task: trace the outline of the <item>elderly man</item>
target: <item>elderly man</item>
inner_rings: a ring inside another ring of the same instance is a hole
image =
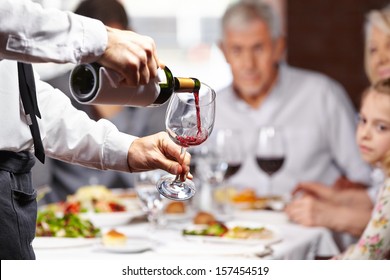
[[[259,1],[243,0],[229,6],[222,19],[222,38],[220,46],[231,69],[233,78],[232,84],[219,92],[215,128],[235,128],[240,131],[242,144],[246,149],[246,157],[238,173],[231,177],[230,182],[239,186],[252,188],[262,195],[273,194],[282,195],[289,194],[298,183],[307,181],[316,182],[330,186],[335,184],[343,175],[350,181],[365,185],[370,185],[370,168],[361,158],[355,140],[355,110],[341,85],[322,74],[289,66],[284,62],[285,44],[279,19],[269,6]],[[285,159],[282,167],[270,178],[256,164],[255,147],[259,126],[274,125],[282,128],[285,139]],[[272,190],[268,189],[269,179],[272,179]],[[363,229],[367,221],[366,217],[361,222]],[[339,231],[349,231],[346,227]],[[367,194],[367,201],[371,200]],[[340,217],[340,222],[344,223]]]

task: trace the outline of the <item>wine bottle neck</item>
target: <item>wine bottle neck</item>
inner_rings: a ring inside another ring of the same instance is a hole
[[[166,67],[162,70],[164,70],[166,77],[166,81],[162,83],[159,83],[160,89],[160,94],[154,102],[155,105],[160,105],[165,103],[169,99],[173,92],[198,92],[200,88],[201,84],[199,80],[195,78],[188,78],[174,77],[168,67]]]
[[[177,92],[194,92],[199,91],[200,87],[200,82],[198,79],[194,78],[187,78],[175,77],[174,80],[175,80],[174,85],[174,91]]]

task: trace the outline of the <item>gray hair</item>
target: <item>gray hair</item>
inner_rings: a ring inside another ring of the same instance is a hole
[[[384,32],[388,34],[390,34],[390,5],[387,5],[387,6],[380,10],[373,10],[369,12],[366,16],[365,27],[365,31],[366,38],[367,40],[370,36],[370,30],[371,32],[373,26],[379,28]]]
[[[387,6],[380,10],[373,10],[367,13],[364,27],[365,37],[365,54],[364,63],[366,74],[372,83],[372,72],[369,66],[369,47],[370,49],[369,42],[371,37],[371,33],[374,26],[378,28],[386,34],[390,34],[390,5]]]
[[[270,31],[272,38],[276,39],[282,36],[282,32],[281,21],[277,14],[271,6],[264,2],[260,0],[242,0],[237,2],[230,5],[225,12],[222,18],[222,30],[225,31],[229,27],[240,27],[254,20],[260,19],[266,23]]]

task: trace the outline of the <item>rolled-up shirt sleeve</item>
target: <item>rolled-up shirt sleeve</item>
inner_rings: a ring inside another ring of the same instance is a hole
[[[100,21],[71,13],[54,9],[45,9],[39,4],[23,0],[0,0],[0,59],[7,59],[31,62],[49,62],[64,63],[68,62],[75,63],[85,62],[86,63],[96,61],[103,53],[107,45],[107,32],[104,24]]]

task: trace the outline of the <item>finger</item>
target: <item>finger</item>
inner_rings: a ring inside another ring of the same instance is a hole
[[[158,65],[160,69],[164,69],[166,65],[164,62],[156,57],[156,60]]]
[[[162,159],[158,162],[157,167],[159,169],[161,169],[175,175],[179,175],[181,174],[183,169],[182,168],[180,164],[175,161],[174,161],[167,159]]]
[[[299,192],[303,192],[305,194],[318,197],[322,197],[324,192],[324,186],[314,183],[300,183],[297,188],[298,193]]]
[[[124,78],[125,79],[121,81],[121,85],[130,86],[138,86],[140,83],[141,77],[139,69],[139,61],[137,57],[133,54],[128,54],[123,60],[125,61],[123,67],[119,72]]]
[[[140,76],[139,83],[141,85],[145,85],[149,83],[150,79],[150,73],[149,68],[145,65],[142,64],[140,67],[140,71],[139,78]]]
[[[181,148],[174,143],[169,139],[163,139],[163,149],[166,157],[174,160],[178,162],[182,162]]]
[[[310,183],[305,182],[301,182],[300,184],[299,182],[292,192],[293,195],[296,195],[300,193],[304,193],[310,191],[311,188]]]
[[[158,73],[158,69],[159,65],[157,60],[156,60],[154,56],[150,56],[148,57],[147,66],[150,73],[150,79],[152,79],[156,77]]]
[[[157,53],[156,46],[154,40],[150,38],[151,42],[151,51],[152,52],[148,53],[148,67],[150,72],[150,76],[151,78],[155,78],[157,76],[158,72],[159,71],[157,71],[161,64],[160,65],[159,59]]]
[[[182,163],[186,165],[187,166],[189,166],[191,161],[191,154],[187,152],[186,151],[183,157]]]
[[[135,61],[134,63],[135,67],[134,71],[137,71],[139,76],[139,85],[144,85],[148,83],[149,83],[150,77],[150,72],[148,66],[148,55],[146,51],[138,46],[133,49],[134,50],[133,54],[135,57]]]
[[[193,179],[193,176],[191,172],[188,172],[187,174],[187,178],[191,180]]]
[[[139,47],[144,53],[142,57],[146,59],[142,59],[142,63],[144,63],[145,64],[141,66],[146,67],[148,71],[148,83],[150,78],[151,79],[157,76],[158,62],[158,60],[156,52],[156,47],[155,43],[153,39],[147,36],[142,36],[137,42]]]
[[[125,78],[126,85],[131,86],[138,86],[141,84],[145,84],[149,82],[150,76],[149,70],[147,67],[147,55],[145,51],[139,44],[135,43],[128,43],[132,46],[128,48],[123,57],[124,63],[121,73]]]

